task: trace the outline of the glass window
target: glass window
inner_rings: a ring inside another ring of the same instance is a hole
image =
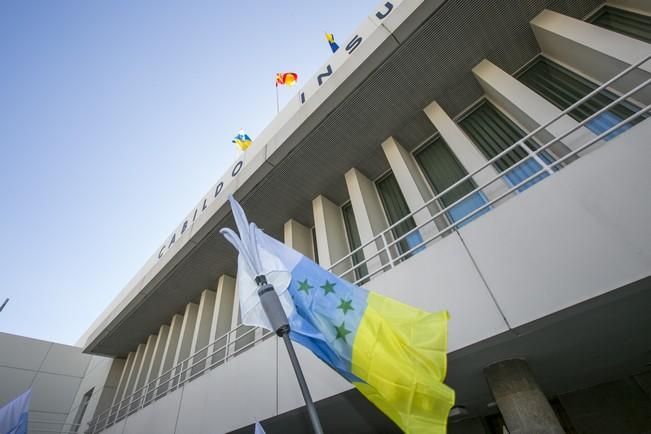
[[[72,423],[70,431],[74,433],[78,432],[86,410],[89,402],[92,396],[94,388],[93,388],[86,392],[83,396]]]
[[[646,42],[651,44],[651,16],[643,15],[609,6],[605,6],[589,19],[590,22],[596,25]]]
[[[391,173],[377,181],[377,187],[384,209],[391,225],[408,215],[410,211],[394,175]],[[406,252],[423,241],[419,231],[415,231],[398,242],[400,253]],[[397,226],[393,231],[393,235],[397,239],[416,227],[413,218],[408,218]]]
[[[483,101],[459,123],[461,127],[477,146],[487,159],[492,159],[518,141],[527,135],[523,131],[489,102]],[[494,165],[499,172],[504,172],[507,180],[511,185],[516,185],[541,171],[541,173],[517,189],[523,191],[546,176],[547,172],[543,172],[540,164],[529,156],[525,150],[518,146],[511,150],[495,161]],[[526,145],[531,149],[535,149],[539,146],[533,141],[527,141]],[[545,153],[540,153],[541,159],[551,162],[551,157]]]
[[[351,203],[349,202],[344,204],[341,209],[346,231],[349,247],[351,251],[355,250],[361,246],[361,241]],[[359,280],[368,275],[368,270],[366,264],[356,268],[354,272],[355,280]],[[362,249],[352,255],[353,264],[356,265],[364,261],[364,255]]]
[[[566,109],[574,103],[596,89],[598,85],[578,75],[543,57],[539,57],[536,61],[518,76],[519,80],[553,104],[562,110]],[[637,106],[628,102],[622,102],[587,123],[586,127],[596,134],[602,133],[639,110]],[[615,94],[606,90],[599,93],[569,113],[576,121],[582,121],[601,109],[617,98]],[[626,125],[604,138],[608,140],[627,129],[631,125]],[[632,125],[640,122],[644,116],[633,121]]]

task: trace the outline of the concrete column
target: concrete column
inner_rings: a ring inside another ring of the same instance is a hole
[[[430,188],[420,172],[411,154],[402,147],[393,137],[390,137],[382,143],[383,150],[406,201],[411,212],[414,212],[422,206],[433,197]],[[426,225],[419,229],[424,239],[427,239],[436,234],[438,230],[447,227],[448,223],[443,215],[437,217],[436,222],[425,223],[441,210],[437,203],[432,203],[431,205],[414,215],[414,220],[417,226],[424,224]]]
[[[182,362],[190,356],[191,347],[197,320],[199,306],[195,303],[188,303],[185,309],[179,339],[174,358],[174,366],[175,366]],[[184,379],[190,372],[180,373],[190,366],[188,361],[182,366],[178,367],[174,375],[177,375],[176,381],[172,381],[173,386]]]
[[[158,388],[157,392],[158,394],[162,393],[170,387],[170,383],[171,373],[169,371],[174,365],[176,350],[178,346],[181,333],[181,329],[183,324],[183,316],[178,314],[173,316],[170,326],[167,341],[166,341],[161,361],[160,370],[158,374],[160,377],[157,383]]]
[[[640,61],[651,53],[651,44],[624,35],[550,10],[545,10],[532,20],[531,24],[536,38],[544,54],[601,82],[605,82],[629,66]],[[647,61],[636,71],[629,74],[628,78],[624,78],[611,85],[614,89],[624,92],[647,79],[651,76],[651,62]],[[651,103],[651,89],[647,88],[634,95],[636,99],[646,104]],[[646,6],[649,10],[649,1],[642,1]]]
[[[288,246],[299,252],[309,258],[314,260],[314,250],[312,233],[311,229],[305,226],[293,219],[289,219],[284,225],[284,243]]]
[[[560,434],[565,433],[552,408],[544,394],[539,388],[526,361],[519,359],[513,359],[496,363],[486,368],[484,372],[493,396],[506,424],[510,434],[526,434],[530,433],[545,434]]]
[[[362,245],[368,242],[381,232],[387,229],[388,225],[380,199],[377,193],[375,184],[357,169],[352,167],[345,175],[346,182]],[[371,258],[377,251],[383,248],[383,241],[380,239],[370,244],[363,249],[365,257],[368,261],[367,266],[370,274],[381,268],[389,259],[383,254]]]
[[[227,344],[225,334],[231,330],[234,309],[235,297],[235,279],[227,275],[221,275],[218,281],[217,289],[210,335],[210,342],[214,343],[210,350],[214,354],[211,360],[211,364],[216,363],[224,358],[226,350],[220,348]]]
[[[438,131],[441,137],[446,143],[455,156],[468,173],[471,173],[485,165],[488,161],[476,146],[466,135],[463,131],[448,115],[440,106],[437,102],[433,102],[423,110],[426,115]],[[472,176],[473,181],[480,186],[486,184],[496,177],[499,174],[493,165],[489,165]],[[482,190],[489,200],[492,200],[508,189],[507,185],[501,177],[496,180]]]
[[[124,397],[128,396],[134,392],[136,380],[144,355],[146,346],[145,344],[139,344],[136,351],[133,364],[131,367],[131,372],[130,372],[124,392]]]
[[[489,61],[483,59],[473,70],[474,75],[484,90],[488,98],[495,104],[507,112],[523,126],[525,130],[530,131],[546,123],[560,114],[561,110],[519,81]],[[594,134],[582,126],[576,131],[550,147],[553,154],[561,156],[567,153],[567,148],[574,149],[582,145],[592,138]],[[559,119],[537,135],[540,142],[544,144],[553,138],[561,135],[579,123],[568,115],[564,115]]]
[[[114,396],[113,405],[123,399],[129,375],[131,371],[135,357],[135,352],[130,352],[127,357],[126,361],[122,370],[116,391]]]
[[[143,387],[146,383],[147,375],[149,367],[151,364],[152,359],[157,339],[157,335],[150,335],[147,340],[145,346],[141,363],[138,369],[134,386],[134,392]],[[137,395],[141,397],[141,394]]]
[[[350,253],[347,240],[343,219],[340,208],[324,196],[320,195],[314,199],[312,203],[319,261],[320,265],[327,269],[339,260]],[[347,260],[336,266],[332,271],[336,274],[343,273],[351,267],[351,261]]]
[[[215,306],[216,292],[209,290],[204,290],[201,295],[198,311],[197,319],[191,346],[190,354],[194,355],[191,361],[190,365],[195,365],[188,374],[193,375],[205,368],[207,360],[199,361],[207,356],[207,349],[200,350],[209,344],[210,340],[211,325],[212,325]]]
[[[162,325],[159,329],[150,363],[148,368],[145,382],[148,384],[158,377],[163,358],[165,348],[168,338],[170,327],[167,325]],[[150,387],[146,397],[146,401],[150,400],[153,393],[153,387]]]

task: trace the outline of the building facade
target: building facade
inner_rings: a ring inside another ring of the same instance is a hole
[[[198,203],[77,344],[90,361],[69,411],[63,432],[118,433],[248,433],[258,419],[269,433],[309,432],[302,399],[282,343],[266,331],[239,325],[236,255],[218,231],[234,224],[226,199],[231,193],[241,202],[250,219],[272,235],[346,279],[425,310],[450,310],[448,384],[456,390],[457,400],[449,419],[450,433],[651,433],[651,142],[651,3],[647,0],[531,0],[488,1],[464,0],[382,1],[357,30],[300,91]],[[305,350],[297,348],[326,433],[391,433],[400,431],[346,382]]]

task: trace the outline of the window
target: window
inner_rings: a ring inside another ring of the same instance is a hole
[[[605,6],[590,18],[589,22],[612,31],[617,32],[651,44],[651,16],[639,14],[609,6]]]
[[[483,100],[479,105],[466,116],[459,124],[469,137],[479,148],[486,158],[490,160],[527,135],[522,130],[490,103]],[[512,185],[516,185],[539,172],[541,173],[518,188],[521,192],[548,175],[542,171],[542,167],[538,162],[529,157],[525,150],[518,146],[511,150],[495,161],[494,165],[499,172],[505,172],[506,179]],[[530,140],[525,143],[531,150],[538,147],[536,143]],[[550,163],[551,158],[545,153],[540,153],[540,158]]]
[[[394,175],[391,173],[377,181],[376,185],[385,211],[391,225],[408,215],[410,211]],[[401,254],[409,250],[423,241],[419,231],[414,231],[397,243]],[[393,236],[397,239],[416,227],[413,218],[408,218],[393,229]]]
[[[81,402],[78,408],[77,407],[77,412],[73,420],[70,431],[76,434],[79,430],[80,425],[82,421],[89,402],[92,396],[94,388],[92,388],[83,395]]]
[[[550,102],[562,110],[567,108],[577,101],[596,89],[598,85],[574,73],[543,57],[539,57],[536,61],[520,74],[518,79]],[[638,107],[629,102],[622,102],[587,123],[586,127],[596,134],[600,134],[638,111]],[[618,97],[605,89],[569,113],[576,121],[582,121],[601,109]],[[631,125],[626,125],[604,138],[608,140],[627,129]],[[643,117],[633,120],[632,125],[642,121]]]
[[[350,251],[353,251],[361,246],[361,241],[351,203],[349,202],[341,206],[342,214],[345,226],[346,233]],[[366,264],[354,269],[355,281],[359,280],[368,275],[368,270]],[[362,249],[352,255],[353,265],[356,265],[364,261],[364,255]]]
[[[442,192],[468,174],[450,149],[442,137],[437,137],[415,153],[415,157],[436,194]],[[448,218],[453,222],[458,221],[487,202],[482,192],[476,192],[447,211]],[[439,198],[444,207],[448,207],[468,194],[477,187],[471,179],[460,184]]]

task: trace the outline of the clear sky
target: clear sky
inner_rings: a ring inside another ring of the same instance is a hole
[[[242,126],[254,138],[275,115],[274,74],[279,71],[298,72],[299,84],[312,75],[331,54],[322,32],[332,32],[340,43],[348,38],[379,1],[375,0],[284,1],[244,0],[152,0],[72,1],[7,0],[0,3],[0,304],[8,296],[11,301],[0,314],[0,331],[73,344],[233,161],[238,153],[230,141]],[[281,90],[281,107],[301,86]]]

